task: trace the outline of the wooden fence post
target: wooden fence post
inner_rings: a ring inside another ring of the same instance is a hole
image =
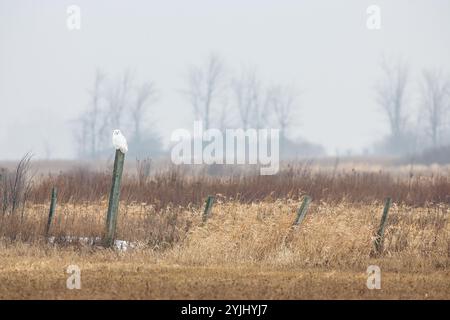
[[[389,196],[386,200],[380,224],[376,237],[374,241],[375,253],[378,254],[381,252],[383,245],[383,240],[385,228],[387,220],[388,213],[391,205],[392,200]]]
[[[203,222],[206,222],[207,219],[210,214],[214,201],[214,196],[210,195],[209,195],[206,201],[204,212],[202,218]]]
[[[51,196],[51,200],[49,212],[48,219],[45,232],[45,236],[48,237],[48,236],[53,218],[54,216],[54,212],[56,207],[57,195],[57,188],[55,187],[52,188]]]
[[[109,199],[108,209],[106,223],[106,230],[105,245],[110,246],[114,243],[114,239],[116,230],[117,219],[119,203],[120,193],[120,186],[121,182],[124,163],[125,154],[118,149],[117,148],[115,155],[114,166],[112,178],[112,184]]]
[[[309,205],[312,199],[308,196],[305,196],[301,206],[298,211],[297,216],[293,224],[293,226],[297,226],[301,224],[306,215]]]

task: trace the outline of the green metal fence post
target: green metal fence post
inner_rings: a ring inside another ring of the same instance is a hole
[[[119,203],[120,193],[120,186],[121,182],[124,163],[125,154],[117,149],[115,155],[114,166],[112,178],[112,184],[109,199],[108,209],[106,223],[106,231],[105,244],[110,247],[114,242],[117,220]]]
[[[389,196],[386,200],[380,224],[374,243],[375,251],[376,254],[379,254],[381,252],[383,245],[385,227],[386,225],[388,213],[391,205],[392,200]]]
[[[48,237],[48,236],[53,218],[54,216],[54,212],[56,207],[57,195],[57,188],[55,187],[52,188],[51,196],[51,200],[49,212],[48,219],[45,232],[45,236]]]
[[[312,199],[308,196],[305,196],[301,206],[298,211],[297,216],[293,224],[293,226],[297,226],[301,224],[305,217],[310,203]]]
[[[214,196],[210,195],[209,195],[206,201],[204,212],[202,218],[203,222],[206,222],[210,214],[214,201]]]

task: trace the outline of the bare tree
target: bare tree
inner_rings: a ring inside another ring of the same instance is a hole
[[[376,87],[377,101],[388,118],[390,126],[391,138],[394,143],[398,143],[400,140],[404,132],[406,121],[406,103],[405,105],[406,94],[405,90],[408,82],[408,67],[406,64],[399,60],[395,62],[389,61],[384,57],[381,63],[381,67],[383,72],[383,78]]]
[[[225,74],[224,65],[221,59],[216,54],[211,54],[204,65],[200,66],[193,66],[189,69],[188,84],[188,88],[187,93],[194,112],[195,120],[202,120],[205,129],[210,128],[211,124],[212,114],[214,105],[218,103],[225,89]]]
[[[282,141],[286,138],[286,132],[292,124],[293,116],[297,106],[297,96],[293,88],[289,86],[275,85],[268,88],[267,99],[266,104],[267,112],[271,113],[275,116],[275,120],[280,129],[280,133]]]
[[[131,109],[131,116],[133,124],[134,132],[134,141],[138,143],[141,141],[142,135],[142,123],[145,119],[146,114],[148,110],[148,105],[156,101],[157,99],[157,92],[154,84],[152,82],[148,83],[145,83],[137,88],[137,93],[135,101]]]
[[[122,121],[124,117],[124,111],[130,102],[130,98],[132,83],[133,81],[131,72],[128,70],[121,75],[118,80],[111,84],[106,97],[108,107],[106,108],[108,109],[106,114],[108,115],[111,127],[116,128],[120,128]]]
[[[110,143],[110,130],[117,128],[130,132],[129,144],[133,146],[133,151],[137,153],[150,149],[154,152],[160,152],[159,137],[153,134],[144,135],[144,130],[143,125],[146,120],[149,105],[157,100],[157,93],[154,83],[150,82],[134,86],[134,81],[132,73],[127,70],[117,78],[104,84],[106,76],[98,69],[95,75],[94,87],[89,91],[90,96],[88,109],[83,112],[75,122],[76,123],[75,138],[78,144],[78,153],[80,157],[84,157],[89,156],[93,158],[100,156]]]
[[[100,116],[101,111],[100,108],[100,104],[102,84],[105,78],[105,74],[98,68],[95,73],[95,77],[93,89],[89,91],[91,99],[90,106],[90,110],[88,111],[88,115],[85,119],[88,132],[87,134],[90,141],[90,157],[93,158],[95,157],[97,153],[98,143],[97,139],[98,135]]]
[[[222,131],[224,132],[229,126],[232,121],[231,113],[229,111],[229,106],[226,100],[220,106],[218,121],[218,128]]]
[[[82,158],[88,155],[88,121],[89,121],[87,113],[84,113],[76,119],[72,121],[71,122],[75,123],[75,127],[73,131],[77,146],[77,151],[78,157]]]
[[[90,97],[88,107],[75,121],[76,126],[74,130],[74,135],[78,145],[78,155],[81,157],[89,156],[91,158],[95,158],[97,154],[99,142],[98,139],[99,133],[102,123],[102,112],[100,104],[102,97],[102,92],[105,75],[100,69],[96,69],[95,74],[93,87],[87,91]]]
[[[450,79],[439,69],[429,69],[423,71],[422,100],[422,105],[425,117],[425,121],[427,126],[427,132],[431,139],[433,148],[438,147],[441,141],[440,140],[441,135],[446,125],[445,121],[450,107],[449,94],[450,96]]]
[[[239,78],[233,79],[231,86],[235,103],[239,113],[240,120],[244,129],[251,127],[260,128],[264,125],[265,120],[264,118],[265,114],[264,105],[265,107],[261,81],[258,80],[255,67],[250,69],[243,69],[240,74]]]

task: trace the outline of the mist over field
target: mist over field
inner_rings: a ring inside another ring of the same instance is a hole
[[[265,104],[264,97],[271,92],[282,100],[295,97],[288,114],[283,114],[288,121],[283,131],[288,142],[286,149],[295,150],[294,155],[316,156],[396,154],[419,153],[423,148],[444,146],[449,143],[448,116],[449,103],[447,97],[438,116],[443,124],[430,123],[427,107],[424,71],[429,71],[431,81],[440,85],[449,79],[450,58],[450,3],[446,1],[355,1],[235,1],[217,2],[196,0],[187,2],[177,1],[10,1],[0,0],[0,135],[1,159],[18,159],[30,150],[37,159],[99,158],[110,148],[110,135],[116,124],[111,119],[111,108],[123,106],[121,129],[129,140],[135,138],[135,123],[132,112],[141,94],[143,109],[139,114],[141,135],[130,149],[139,151],[140,156],[156,156],[169,150],[171,132],[179,128],[192,129],[193,121],[202,116],[194,112],[192,100],[187,93],[192,87],[192,70],[197,68],[206,72],[209,59],[214,56],[218,59],[221,71],[220,89],[211,106],[210,127],[244,127],[244,119],[239,111],[238,89],[252,84],[257,87],[261,105]],[[384,90],[384,98],[395,88],[396,71],[403,68],[406,74],[401,116],[393,124],[380,99],[380,90]],[[92,119],[92,106],[97,70],[101,76],[98,95],[99,113],[95,132],[91,133],[85,128]],[[370,14],[366,10],[372,3],[380,7],[380,29],[370,30],[366,24]],[[282,124],[270,103],[266,110],[257,112],[258,117],[266,115],[270,118],[263,127],[280,128]],[[81,29],[68,29],[67,22],[71,15],[67,10],[71,4],[79,7]],[[94,147],[90,146],[90,136],[98,137]],[[438,126],[435,139],[430,130],[432,126]],[[129,89],[120,89],[125,78]],[[383,60],[389,67],[389,73],[383,66]]]

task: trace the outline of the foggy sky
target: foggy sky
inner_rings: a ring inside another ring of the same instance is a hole
[[[210,52],[216,52],[224,59],[230,72],[237,71],[241,65],[255,65],[266,83],[282,82],[295,84],[299,91],[300,108],[295,129],[290,134],[325,146],[330,155],[351,149],[356,153],[388,133],[388,126],[375,101],[374,86],[380,74],[379,63],[382,54],[405,57],[411,68],[411,104],[417,105],[417,81],[424,67],[443,67],[450,73],[450,0],[374,1],[352,0],[332,1],[260,1],[211,1],[202,0],[180,1],[50,1],[0,0],[0,159],[16,158],[31,150],[39,157],[45,157],[48,149],[52,158],[67,158],[75,156],[72,121],[88,103],[88,90],[92,85],[95,68],[100,67],[112,78],[128,68],[134,71],[138,80],[155,82],[162,96],[151,113],[156,128],[166,143],[175,128],[192,128],[193,119],[190,105],[179,91],[186,87],[185,78],[188,66],[202,62]],[[81,7],[81,31],[69,31],[66,26],[66,7],[73,4]],[[381,7],[381,30],[368,30],[366,26],[366,9],[371,3]]]

